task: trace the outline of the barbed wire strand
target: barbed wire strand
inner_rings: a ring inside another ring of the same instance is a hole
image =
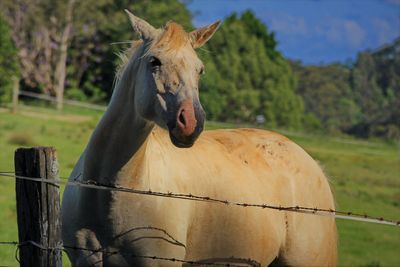
[[[18,242],[12,241],[0,241],[0,245],[18,245]]]
[[[270,209],[282,211],[294,212],[314,215],[332,217],[349,220],[396,226],[400,226],[400,221],[391,220],[380,217],[376,217],[365,214],[361,214],[348,211],[343,211],[330,209],[326,209],[298,206],[281,206],[266,204],[258,204],[232,201],[219,199],[206,196],[200,196],[191,194],[187,194],[168,192],[163,192],[148,190],[142,190],[123,187],[99,183],[93,180],[79,181],[75,180],[65,181],[66,178],[55,180],[50,180],[42,178],[34,178],[0,172],[0,176],[32,181],[47,183],[58,186],[61,184],[81,187],[93,189],[114,191],[144,195],[150,195],[154,196],[179,199],[223,204],[229,206],[249,207],[265,209]]]
[[[254,260],[250,259],[231,257],[222,260],[229,261],[241,261],[241,263],[237,263],[233,264],[229,263],[224,263],[208,261],[202,261],[186,260],[170,257],[163,257],[152,255],[140,255],[131,253],[127,253],[121,252],[117,250],[107,250],[102,248],[98,249],[92,249],[81,247],[67,245],[52,247],[47,247],[40,244],[32,240],[28,240],[21,243],[15,242],[17,241],[0,242],[0,245],[12,245],[17,246],[17,252],[20,247],[30,245],[34,246],[42,250],[52,250],[50,251],[62,250],[64,251],[68,249],[77,250],[88,251],[94,253],[102,252],[106,255],[103,256],[108,257],[114,255],[121,255],[127,257],[147,259],[154,260],[158,260],[184,263],[196,266],[196,265],[209,266],[239,267],[253,266],[258,267],[262,265]],[[19,262],[18,257],[17,260]]]

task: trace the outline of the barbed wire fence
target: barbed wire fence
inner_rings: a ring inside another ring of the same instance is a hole
[[[267,209],[275,210],[285,212],[292,212],[318,216],[326,216],[338,219],[342,219],[400,227],[400,221],[347,211],[320,208],[316,207],[292,206],[288,206],[274,205],[270,203],[251,203],[192,194],[191,193],[171,192],[164,192],[147,189],[147,190],[123,187],[111,184],[99,183],[93,179],[79,180],[81,174],[73,179],[69,179],[65,177],[60,177],[57,169],[57,175],[51,178],[47,178],[25,175],[20,175],[16,167],[16,172],[12,171],[0,171],[0,178],[8,178],[16,181],[27,181],[36,183],[41,185],[45,184],[54,186],[58,188],[62,185],[73,186],[98,190],[105,190],[131,194],[152,196],[190,201],[206,202],[217,205],[222,205],[228,207],[253,208],[262,210]],[[103,255],[102,259],[116,255],[121,255],[125,257],[140,258],[140,259],[176,262],[193,266],[236,266],[240,267],[247,266],[260,266],[260,263],[252,259],[237,258],[233,256],[227,259],[216,261],[195,261],[175,258],[163,257],[156,255],[141,255],[102,248],[94,249],[74,246],[70,244],[62,244],[62,241],[54,246],[47,246],[34,240],[24,240],[23,242],[19,241],[0,241],[0,245],[9,246],[16,246],[15,255],[16,260],[19,262],[18,254],[20,249],[26,246],[32,246],[43,251],[47,251],[52,253],[59,252],[66,250],[80,250],[95,253],[101,252]],[[174,245],[184,245],[177,240],[163,229],[157,228],[150,226],[146,226],[145,228],[158,230],[164,232],[172,240]]]
[[[178,199],[206,202],[221,204],[228,206],[237,206],[245,208],[274,209],[275,210],[302,213],[320,216],[328,216],[342,219],[380,224],[396,226],[400,226],[400,220],[392,220],[365,214],[356,213],[351,211],[345,211],[330,209],[323,209],[315,207],[291,206],[287,206],[273,205],[265,203],[252,203],[233,201],[214,198],[206,196],[201,196],[189,193],[187,194],[171,192],[166,192],[154,191],[150,189],[144,190],[129,188],[113,185],[101,183],[89,179],[84,181],[78,181],[74,179],[70,181],[65,177],[59,177],[60,179],[56,182],[40,178],[28,177],[11,174],[13,172],[0,172],[0,177],[6,177],[52,184],[57,185],[65,185],[76,186],[94,189],[115,191],[142,195],[146,195]]]
[[[50,181],[46,179],[16,175],[11,171],[0,171],[0,177],[25,180],[30,181],[50,184],[58,186],[64,185],[76,186],[93,189],[114,191],[135,194],[186,200],[198,201],[224,205],[227,206],[236,206],[244,208],[249,208],[270,209],[282,211],[294,212],[320,216],[327,216],[334,217],[338,219],[342,219],[387,225],[396,226],[400,226],[400,221],[391,220],[380,217],[371,216],[366,214],[361,214],[349,211],[342,211],[330,209],[322,209],[314,207],[290,206],[279,206],[267,204],[260,204],[232,201],[204,196],[200,196],[192,194],[188,194],[169,192],[163,192],[148,190],[141,190],[99,183],[92,180],[80,181],[74,179],[70,181],[65,177],[61,177],[56,181]],[[231,258],[231,260],[242,261],[244,264],[240,264],[209,262],[199,262],[174,258],[161,257],[154,255],[140,255],[128,253],[124,253],[117,250],[92,249],[68,245],[64,245],[60,247],[45,247],[31,240],[21,243],[14,241],[1,241],[0,245],[10,245],[17,246],[15,257],[19,263],[18,250],[21,246],[32,245],[43,250],[64,250],[68,249],[88,251],[94,253],[103,252],[105,257],[109,257],[118,254],[126,257],[184,263],[194,266],[229,266],[233,267],[254,266],[262,266],[254,260],[250,259]]]
[[[16,246],[15,257],[16,261],[20,262],[18,255],[18,249],[23,246],[31,245],[42,250],[58,251],[65,251],[68,249],[84,251],[95,253],[102,252],[105,258],[110,257],[114,255],[121,255],[126,257],[135,258],[145,259],[150,260],[159,260],[163,261],[185,263],[194,266],[212,266],[235,267],[258,267],[262,265],[255,260],[249,259],[231,257],[224,260],[229,261],[234,261],[240,263],[224,263],[205,261],[196,261],[186,260],[170,257],[163,257],[151,255],[142,255],[131,253],[127,253],[121,252],[117,250],[99,249],[89,249],[89,248],[66,245],[55,247],[46,247],[31,240],[29,240],[24,242],[20,243],[13,241],[0,242],[0,245],[9,245]],[[95,264],[99,263],[104,260],[100,260],[94,263]]]

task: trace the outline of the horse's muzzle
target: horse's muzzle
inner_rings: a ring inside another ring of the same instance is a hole
[[[188,148],[192,146],[202,131],[204,127],[205,113],[198,101],[194,103],[190,100],[186,100],[181,103],[178,109],[173,118],[167,123],[171,140],[174,145],[181,148]]]

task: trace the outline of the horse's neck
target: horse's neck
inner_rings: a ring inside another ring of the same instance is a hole
[[[136,68],[135,63],[131,63],[126,68],[116,86],[116,88],[109,106],[107,110],[94,132],[86,150],[85,155],[83,173],[83,179],[107,183],[115,183],[115,179],[116,175],[121,169],[135,154],[141,147],[145,146],[147,138],[154,124],[143,119],[135,113],[134,98],[134,73],[136,73]]]

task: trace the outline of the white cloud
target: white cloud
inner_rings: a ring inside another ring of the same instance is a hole
[[[269,15],[270,24],[272,30],[277,32],[280,33],[289,34],[304,35],[308,33],[308,28],[304,18],[303,17],[295,16],[284,14],[274,14],[273,16]]]
[[[315,30],[317,34],[324,37],[329,41],[333,43],[340,44],[349,45],[354,48],[358,48],[362,45],[366,38],[366,32],[356,21],[347,19],[332,18],[328,18],[321,24],[317,26]]]
[[[348,20],[344,22],[344,28],[346,37],[350,44],[354,47],[360,47],[365,40],[366,36],[366,32],[364,30],[359,24],[354,21],[353,21]]]
[[[381,18],[374,18],[372,21],[373,28],[374,28],[378,43],[381,45],[389,42],[399,35],[400,30],[398,29],[399,25],[394,25],[392,24],[388,21]]]
[[[400,0],[387,0],[384,2],[395,5],[400,5]]]

